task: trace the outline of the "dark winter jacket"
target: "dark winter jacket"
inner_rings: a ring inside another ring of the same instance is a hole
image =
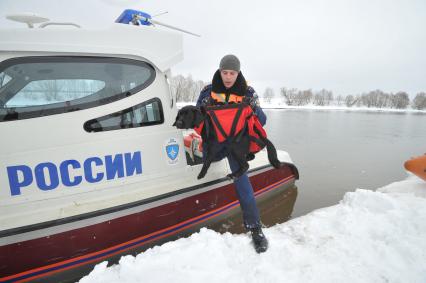
[[[220,76],[220,72],[221,71],[217,70],[213,78],[212,83],[203,88],[198,98],[196,106],[200,106],[205,105],[207,98],[211,97],[211,92],[230,94],[232,93],[235,94],[252,98],[256,101],[258,99],[255,90],[251,86],[247,86],[246,81],[244,77],[240,71],[236,81],[232,87],[227,90],[224,85]],[[254,112],[257,116],[262,126],[266,124],[266,116],[260,106],[254,105]]]

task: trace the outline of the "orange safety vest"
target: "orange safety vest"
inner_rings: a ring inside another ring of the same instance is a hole
[[[206,112],[208,116],[208,124],[213,126],[216,139],[219,143],[223,142],[229,138],[232,138],[237,136],[243,131],[247,129],[250,141],[250,153],[256,153],[266,146],[261,139],[261,137],[267,138],[266,132],[259,121],[256,115],[254,115],[252,108],[248,105],[244,103],[239,103],[237,104],[232,104],[206,107]],[[201,135],[201,133],[206,123],[203,121],[198,127],[194,128],[197,133]]]
[[[227,102],[226,97],[227,95],[224,93],[216,93],[212,91],[211,92],[211,97],[217,102],[225,104],[228,103],[241,103],[243,100],[244,96],[242,96],[234,94],[230,94]]]

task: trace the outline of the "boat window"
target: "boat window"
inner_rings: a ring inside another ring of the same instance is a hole
[[[105,87],[105,82],[94,80],[41,80],[37,81],[33,81],[28,84],[15,95],[5,104],[5,108],[18,107],[25,107],[37,105],[43,105],[69,101],[70,99],[79,99],[93,94],[99,91]]]
[[[11,77],[6,74],[7,73],[1,72],[0,75],[0,88],[6,85],[11,79]]]
[[[105,116],[87,121],[84,125],[84,129],[88,132],[95,132],[115,130],[119,129],[132,128],[162,124],[164,121],[164,117],[160,99],[155,98],[137,105]]]
[[[130,96],[149,86],[155,80],[155,69],[148,63],[131,59],[99,57],[22,57],[6,60],[0,64],[0,121],[18,120],[76,111],[110,103]]]

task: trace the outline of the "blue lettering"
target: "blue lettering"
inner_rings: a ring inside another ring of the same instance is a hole
[[[75,186],[79,185],[82,181],[82,177],[80,176],[76,176],[75,175],[74,180],[70,180],[69,167],[72,167],[74,169],[78,168],[82,168],[81,167],[80,163],[76,160],[65,160],[67,161],[63,161],[60,165],[60,170],[61,178],[63,185],[70,187],[71,186]]]
[[[132,158],[131,153],[125,153],[126,174],[126,176],[132,176],[136,170],[136,174],[140,174],[142,173],[142,169],[141,152],[134,152]]]
[[[41,190],[51,190],[57,188],[59,184],[59,180],[58,171],[55,165],[55,164],[48,162],[44,163],[41,163],[36,166],[34,171],[37,185]],[[47,184],[46,181],[44,173],[44,167],[48,170],[50,178],[50,185]]]
[[[18,165],[20,166],[11,166],[7,167],[7,171],[9,180],[9,184],[11,193],[12,196],[21,194],[21,188],[30,185],[33,181],[33,177],[31,168],[27,166],[23,165]],[[19,170],[23,175],[23,179],[20,183],[18,174]]]
[[[118,154],[116,155],[115,155],[114,159],[112,159],[112,155],[109,155],[105,156],[105,163],[107,179],[108,180],[114,179],[116,175],[120,178],[124,177],[124,169],[123,156],[122,154]]]
[[[13,196],[22,194],[22,188],[30,186],[35,181],[40,190],[47,191],[56,189],[60,184],[67,187],[79,186],[85,179],[89,183],[97,183],[105,179],[110,180],[118,178],[122,178],[126,176],[132,176],[138,174],[142,174],[142,162],[141,151],[121,154],[107,155],[102,159],[98,157],[89,157],[82,164],[77,160],[71,159],[63,161],[58,166],[51,162],[47,162],[41,163],[35,166],[34,171],[31,167],[24,165],[8,166],[7,171],[11,195]],[[84,177],[82,171],[76,172],[74,171],[82,167],[84,171]]]
[[[85,160],[84,164],[85,180],[86,178],[87,182],[92,183],[98,182],[102,180],[104,176],[104,173],[97,173],[95,177],[93,175],[92,167],[92,163],[93,163],[98,166],[102,165],[103,164],[101,159],[97,157],[92,157]]]

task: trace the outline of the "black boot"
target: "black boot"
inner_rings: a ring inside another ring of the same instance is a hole
[[[261,227],[256,227],[258,228],[254,228],[250,229],[251,234],[253,241],[254,247],[257,253],[261,253],[265,252],[268,248],[268,241],[262,231]]]

